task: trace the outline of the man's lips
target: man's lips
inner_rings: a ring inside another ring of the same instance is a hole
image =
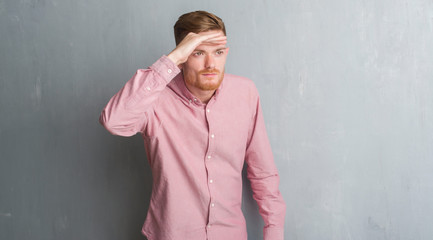
[[[206,72],[201,74],[204,76],[207,77],[214,77],[218,75],[218,73],[214,72]]]

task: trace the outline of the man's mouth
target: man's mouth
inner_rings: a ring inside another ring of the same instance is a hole
[[[214,71],[210,72],[202,72],[201,74],[206,77],[213,77],[218,75],[218,72]]]

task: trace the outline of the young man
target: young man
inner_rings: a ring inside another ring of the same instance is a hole
[[[265,222],[264,233],[264,240],[283,240],[285,204],[278,188],[279,178],[266,132],[257,90],[249,79],[224,73],[224,67],[229,49],[226,45],[226,33],[224,24],[219,17],[204,11],[198,11],[181,15],[174,27],[177,47],[167,56],[163,56],[147,69],[139,69],[136,73],[117,94],[113,96],[101,114],[100,121],[107,130],[116,135],[131,136],[139,132],[143,137],[153,176],[153,186],[150,206],[142,232],[150,240],[247,240],[245,219],[241,210],[242,192],[242,170],[245,160],[247,164],[247,176],[251,183],[254,198],[258,203],[259,211]]]

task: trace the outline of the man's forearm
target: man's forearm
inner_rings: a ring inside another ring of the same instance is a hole
[[[121,90],[112,97],[100,115],[100,122],[107,130],[113,134],[123,136],[131,136],[142,130],[147,120],[144,113],[151,111],[160,94],[165,88],[168,83],[180,72],[179,68],[170,60],[165,55],[147,69],[139,69],[136,73],[125,85]]]

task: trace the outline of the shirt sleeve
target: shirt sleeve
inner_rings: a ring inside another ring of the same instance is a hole
[[[145,128],[149,111],[152,111],[161,93],[166,87],[169,82],[181,71],[169,58],[163,56],[152,65],[146,69],[139,69],[129,81],[124,85],[122,89],[113,96],[103,110],[99,119],[100,123],[111,133],[115,135],[126,136],[132,136],[139,132],[143,132]]]
[[[263,231],[263,236],[264,240],[284,240],[284,226],[286,206],[279,190],[279,176],[275,165],[271,148],[267,135],[259,99],[257,97],[256,108],[256,113],[253,119],[250,131],[249,140],[246,151],[247,172],[247,176],[250,182],[253,193],[253,197],[258,204],[259,210],[265,224]]]

